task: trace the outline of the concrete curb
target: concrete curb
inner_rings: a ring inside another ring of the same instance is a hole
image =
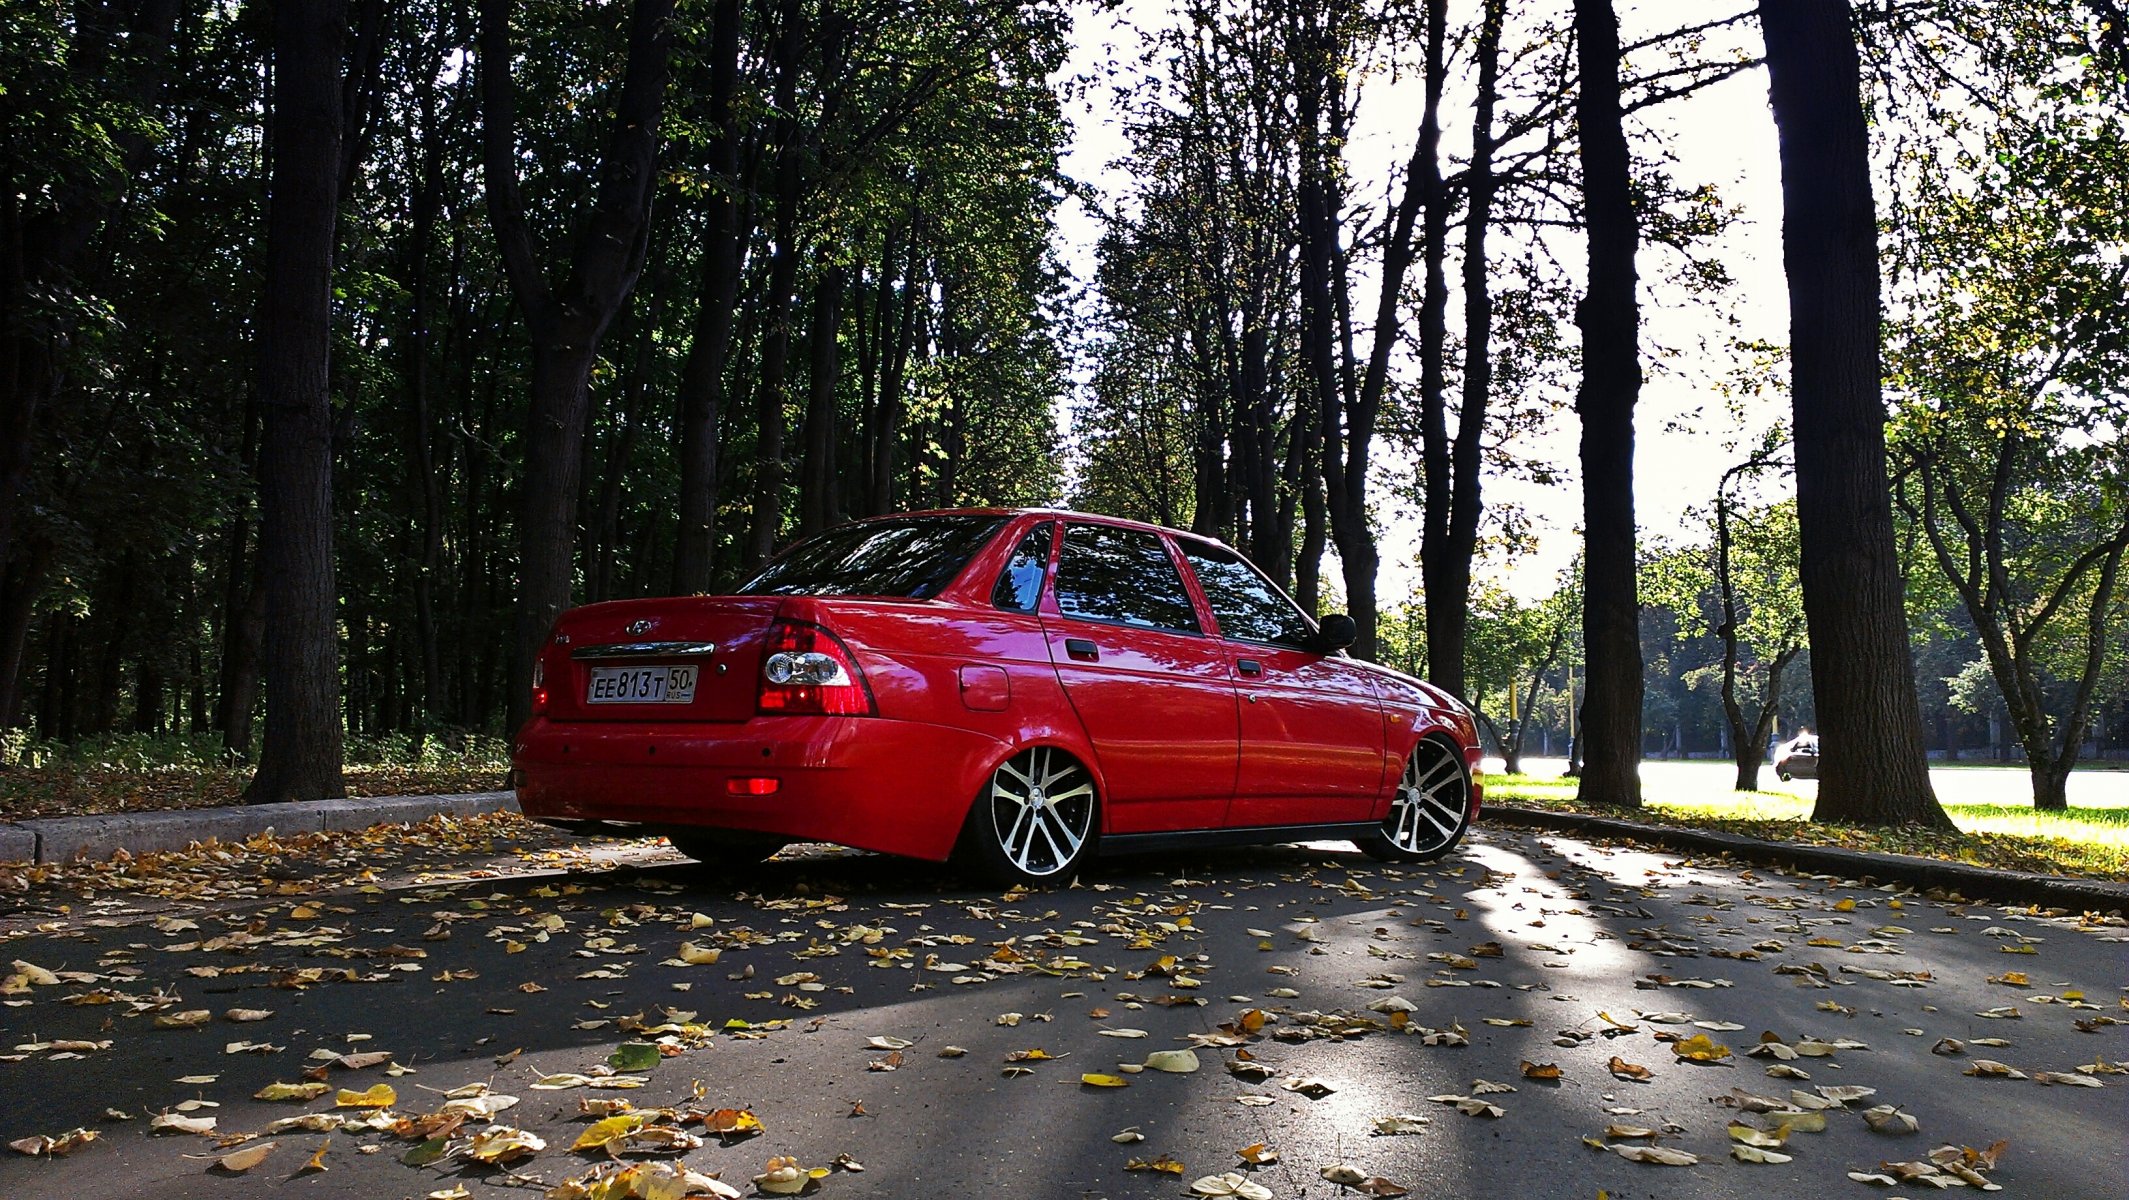
[[[496,811],[518,811],[513,791],[449,795],[387,796],[166,811],[32,819],[18,822],[0,822],[0,862],[62,863],[79,859],[102,860],[122,850],[130,854],[176,850],[207,841],[236,842],[269,831],[283,834],[361,829],[385,823],[413,823],[440,814],[461,817]]]
[[[2078,911],[2129,912],[2129,885],[2088,879],[1996,870],[1938,859],[1771,841],[1720,832],[1640,823],[1613,818],[1487,804],[1481,811],[1481,820],[1499,825],[1632,840],[1682,851],[1725,854],[1745,861],[1858,879],[1870,884],[1903,883],[1919,890],[1934,889],[1967,898]]]

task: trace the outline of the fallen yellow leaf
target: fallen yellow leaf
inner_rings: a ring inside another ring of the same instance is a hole
[[[379,1083],[361,1092],[341,1088],[335,1096],[335,1106],[347,1108],[387,1108],[397,1102],[396,1090],[389,1084]]]

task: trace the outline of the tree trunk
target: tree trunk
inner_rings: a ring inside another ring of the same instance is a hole
[[[901,430],[904,380],[917,332],[917,317],[921,291],[920,281],[925,262],[922,246],[922,224],[913,213],[893,333],[883,351],[877,408],[877,434],[873,442],[872,488],[868,510],[875,515],[894,511],[895,453]]]
[[[1881,393],[1879,264],[1859,61],[1847,0],[1787,0],[1761,8],[1773,111],[1779,135],[1784,205],[1784,260],[1790,291],[1795,459],[1800,533],[1800,579],[1809,632],[1822,773],[1813,819],[1867,824],[1918,824],[1951,830],[1928,778],[1888,493]]]
[[[247,804],[344,796],[332,504],[332,422],[329,365],[333,261],[342,173],[342,41],[345,34],[346,0],[281,0],[274,8],[270,198],[267,216],[265,291],[259,313],[260,491],[259,582],[264,593],[264,681],[268,704],[258,769],[243,795]]]
[[[0,569],[0,732],[19,724],[23,697],[22,683],[27,656],[28,634],[44,584],[51,557],[49,544],[39,539],[18,545],[18,558]]]
[[[420,510],[419,552],[413,588],[422,683],[422,726],[437,724],[445,709],[443,672],[435,590],[442,570],[444,512],[442,486],[437,464],[432,393],[433,303],[429,264],[434,230],[442,205],[444,132],[440,126],[434,75],[439,63],[434,58],[418,85],[422,144],[419,173],[414,183],[408,269],[410,280],[409,329],[405,359],[411,453],[408,457],[409,485]]]
[[[808,330],[809,369],[808,399],[803,430],[804,455],[801,475],[800,536],[811,536],[836,524],[840,510],[837,481],[839,355],[838,340],[846,278],[844,267],[820,253]]]
[[[1439,146],[1441,99],[1447,73],[1444,38],[1445,0],[1429,0],[1426,10],[1426,44],[1420,151],[1411,164],[1422,182],[1425,201],[1422,242],[1422,296],[1419,325],[1421,431],[1425,505],[1421,555],[1428,624],[1428,678],[1459,698],[1466,693],[1463,646],[1436,645],[1434,633],[1449,620],[1461,602],[1448,594],[1448,582],[1429,570],[1445,557],[1452,488],[1450,441],[1447,429],[1447,313],[1448,285],[1445,270],[1450,200],[1441,175]]]
[[[1629,158],[1621,120],[1618,23],[1610,0],[1575,0],[1575,21],[1580,78],[1577,105],[1589,251],[1588,286],[1577,313],[1584,369],[1576,403],[1581,420],[1585,544],[1584,639],[1586,675],[1579,798],[1585,804],[1639,808],[1641,796],[1638,768],[1642,737],[1643,666],[1640,652],[1633,483],[1635,408],[1643,377],[1638,359],[1637,218],[1633,208]]]
[[[519,595],[507,677],[506,720],[513,733],[530,716],[532,663],[554,620],[571,600],[584,425],[589,403],[589,381],[601,338],[635,287],[647,255],[671,38],[672,0],[632,0],[627,61],[603,151],[592,173],[592,193],[563,278],[554,284],[538,261],[519,186],[515,112],[517,97],[510,71],[509,0],[480,0],[478,50],[483,119],[482,150],[489,213],[505,271],[533,344],[519,535]]]
[[[535,328],[525,448],[525,472],[519,514],[519,600],[509,681],[508,728],[514,732],[530,715],[531,663],[560,613],[568,606],[573,592],[577,513],[582,477],[583,428],[589,411],[589,380],[597,358],[598,331],[581,315],[575,320],[538,323]]]
[[[784,452],[784,390],[788,368],[797,266],[797,211],[802,185],[796,100],[804,32],[804,9],[799,0],[783,0],[774,53],[776,76],[774,95],[777,115],[774,132],[775,174],[773,254],[763,312],[763,332],[756,397],[757,432],[755,490],[749,535],[741,560],[750,568],[772,555],[781,536],[785,479]]]
[[[720,422],[725,399],[726,376],[748,232],[740,219],[739,137],[732,111],[739,67],[741,0],[717,0],[711,14],[709,122],[712,132],[709,167],[719,178],[709,200],[697,314],[680,383],[680,466],[679,527],[672,590],[681,595],[703,593],[711,587],[714,573],[721,438]]]
[[[1465,176],[1466,207],[1462,273],[1464,321],[1463,369],[1457,433],[1452,447],[1429,451],[1427,505],[1421,560],[1426,609],[1429,680],[1459,696],[1465,695],[1471,569],[1482,511],[1481,454],[1492,380],[1491,337],[1493,307],[1490,293],[1486,247],[1496,181],[1493,176],[1494,123],[1505,0],[1485,0],[1475,53],[1479,71],[1472,132],[1473,151]],[[1437,489],[1435,471],[1448,475]],[[1431,425],[1425,432],[1431,441],[1438,433]],[[1520,729],[1516,757],[1520,757]]]

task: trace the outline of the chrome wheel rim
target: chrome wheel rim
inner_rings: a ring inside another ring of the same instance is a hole
[[[1056,874],[1072,862],[1092,831],[1095,794],[1091,776],[1073,757],[1052,747],[1034,747],[1006,761],[994,774],[988,791],[992,834],[1005,859],[1017,870],[1034,878]]]
[[[1423,740],[1408,760],[1383,828],[1385,836],[1398,850],[1414,854],[1430,853],[1451,843],[1458,836],[1466,810],[1467,795],[1462,769],[1453,754],[1439,742]]]

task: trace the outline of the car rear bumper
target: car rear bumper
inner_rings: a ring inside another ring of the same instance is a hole
[[[939,861],[950,855],[969,806],[992,763],[1005,755],[1005,745],[984,735],[944,726],[876,718],[794,716],[760,717],[741,723],[659,723],[557,722],[538,716],[520,732],[513,757],[520,808],[529,818],[557,823],[615,822],[617,834],[639,825],[647,835],[676,826],[752,831]],[[746,794],[749,781],[774,780],[773,793]]]

